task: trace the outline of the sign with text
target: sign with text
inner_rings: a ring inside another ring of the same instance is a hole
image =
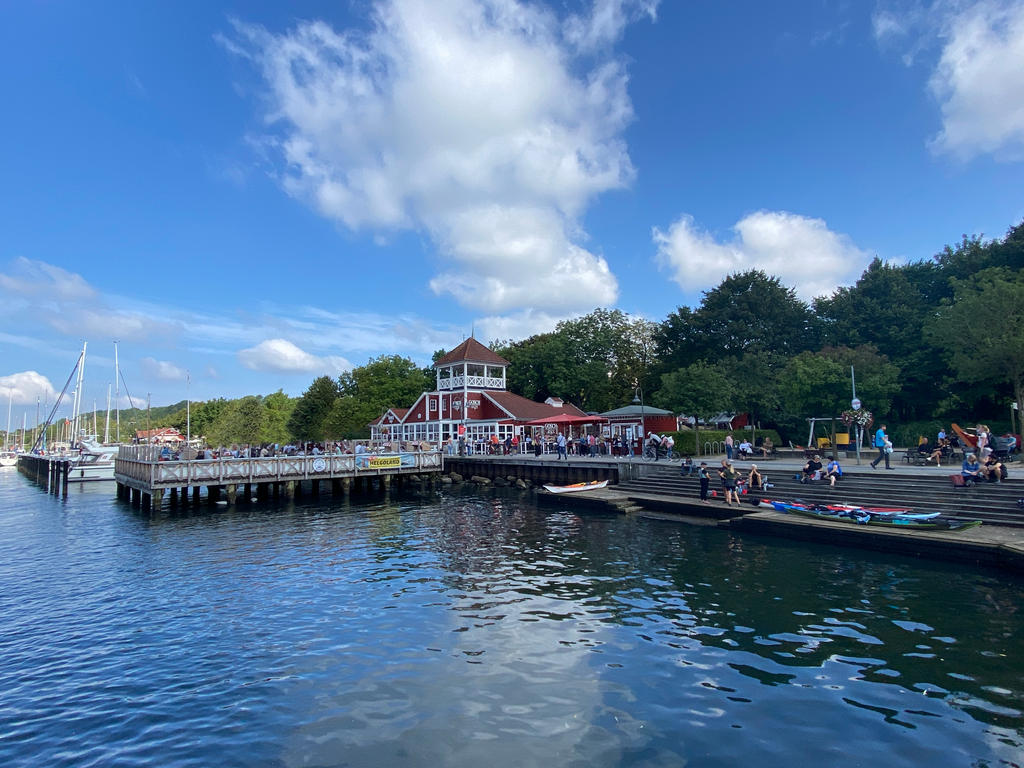
[[[381,457],[370,457],[368,464],[368,467],[372,469],[397,468],[401,466],[401,456],[383,456]]]

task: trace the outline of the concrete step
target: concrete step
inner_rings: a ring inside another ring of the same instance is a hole
[[[870,473],[847,474],[833,489],[827,483],[801,484],[794,479],[795,472],[766,472],[774,487],[761,495],[788,500],[799,499],[811,503],[847,503],[868,506],[905,506],[921,510],[936,511],[948,516],[982,520],[992,524],[1024,527],[1024,510],[1017,505],[1017,500],[1024,497],[1024,481],[1012,478],[999,484],[985,484],[972,488],[954,488],[946,476],[916,476]],[[619,483],[619,490],[638,494],[693,498],[699,494],[699,483],[695,477],[681,477],[676,467],[651,467],[646,477]],[[718,489],[720,484],[716,475],[712,478],[711,489]]]

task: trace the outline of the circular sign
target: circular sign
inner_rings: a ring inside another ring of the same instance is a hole
[[[860,399],[854,398],[851,402],[851,407],[855,410],[859,410],[862,404]]]
[[[314,472],[321,472],[325,471],[326,467],[326,462],[323,458],[319,458],[314,459],[312,463],[312,468]]]

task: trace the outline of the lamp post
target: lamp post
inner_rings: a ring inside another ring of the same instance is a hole
[[[634,397],[632,403],[641,405],[641,432],[640,445],[641,457],[643,454],[644,446],[644,442],[646,439],[645,416],[645,411],[642,388],[638,386],[635,389]]]

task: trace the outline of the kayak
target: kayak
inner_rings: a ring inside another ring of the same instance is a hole
[[[559,494],[564,493],[585,491],[604,488],[608,485],[608,480],[594,481],[583,483],[578,483],[564,486],[548,485],[543,486],[548,492]]]
[[[940,519],[940,513],[903,513],[899,514],[870,512],[868,508],[858,508],[838,510],[795,502],[794,503],[762,499],[759,506],[770,508],[787,513],[808,517],[855,524],[862,524],[900,528],[935,530],[963,530],[981,525],[981,521],[966,521],[946,519]]]
[[[766,499],[762,499],[758,505],[764,507],[773,508],[779,511],[793,511],[798,509],[805,511],[814,511],[824,515],[829,514],[839,516],[882,518],[888,519],[899,518],[921,520],[931,519],[939,516],[939,512],[927,513],[914,512],[912,508],[880,507],[866,507],[848,504],[810,504],[798,499],[792,502],[785,502]]]

